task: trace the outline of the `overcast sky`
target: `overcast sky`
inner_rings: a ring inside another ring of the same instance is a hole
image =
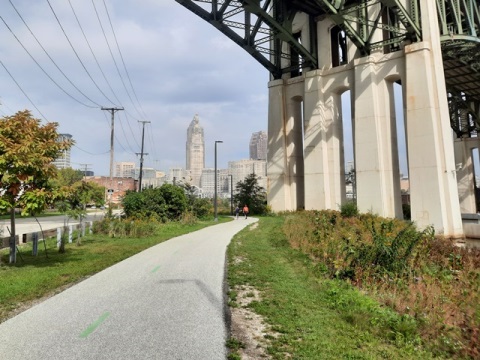
[[[195,114],[199,114],[200,124],[204,127],[206,150],[206,167],[214,167],[214,140],[223,140],[223,144],[218,145],[218,161],[220,167],[227,167],[228,161],[248,158],[248,144],[252,132],[267,130],[268,95],[267,90],[268,72],[247,53],[210,25],[173,0],[72,0],[0,0],[0,116],[11,115],[20,110],[29,109],[37,119],[59,123],[59,132],[71,134],[76,142],[71,151],[72,168],[84,168],[84,164],[97,175],[108,175],[110,160],[110,113],[100,108],[122,106],[126,109],[115,114],[115,161],[139,161],[135,153],[140,153],[142,127],[137,121],[151,121],[145,127],[145,166],[167,171],[171,167],[185,167],[185,145],[187,128]]]

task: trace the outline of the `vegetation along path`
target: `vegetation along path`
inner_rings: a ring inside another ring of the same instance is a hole
[[[454,326],[447,327],[440,314],[447,314],[450,319],[454,303],[462,310],[462,300],[448,300],[447,295],[456,291],[450,291],[448,285],[460,283],[459,279],[443,280],[444,297],[437,305],[438,292],[424,293],[409,290],[409,273],[415,274],[412,283],[421,285],[430,283],[428,275],[419,271],[415,265],[422,259],[430,259],[433,254],[440,258],[433,245],[437,242],[428,237],[423,240],[428,248],[428,252],[419,244],[408,261],[408,275],[391,273],[376,282],[377,273],[383,274],[379,261],[369,259],[366,267],[362,272],[354,255],[366,256],[356,248],[365,249],[373,243],[366,230],[379,234],[377,226],[389,230],[385,243],[377,239],[383,251],[393,245],[402,248],[398,241],[407,231],[392,229],[389,221],[369,215],[342,219],[339,212],[301,212],[262,218],[259,222],[235,236],[228,248],[228,282],[230,286],[229,297],[232,316],[232,330],[229,345],[232,351],[229,359],[417,359],[478,359],[477,354],[475,317],[478,325],[478,302],[474,299],[471,305],[477,311],[470,331],[463,322],[465,337],[459,337]],[[466,258],[478,259],[478,253],[463,251],[438,240],[445,258],[466,259],[463,268],[467,269]],[[478,297],[479,267],[472,267],[470,271],[471,294]],[[393,301],[380,301],[384,299],[400,299],[403,292],[407,298],[403,300],[403,307],[392,308]],[[380,293],[380,284],[389,283],[386,293]],[[430,316],[428,304],[434,304],[437,312]],[[448,261],[446,266],[437,267],[442,272],[438,279],[448,270]],[[432,274],[434,265],[422,264]],[[360,236],[355,242],[343,243],[354,236]],[[406,302],[412,293],[415,303]],[[367,277],[373,281],[373,285],[367,285]],[[372,220],[377,230],[372,230]],[[413,232],[408,237],[416,238]]]
[[[249,224],[254,223],[256,219],[241,220],[220,224],[169,240],[122,261],[0,324],[0,353],[2,358],[11,360],[46,359],[224,359],[228,356],[225,344],[227,333],[225,322],[224,290],[223,286],[226,248],[233,235]]]

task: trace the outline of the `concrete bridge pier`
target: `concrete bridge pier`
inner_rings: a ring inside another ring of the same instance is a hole
[[[472,151],[480,147],[480,142],[478,138],[461,138],[455,140],[454,144],[455,154],[455,160],[458,190],[459,192],[460,210],[462,214],[473,214],[477,212],[475,198],[475,178]]]
[[[400,71],[399,60],[393,56],[382,57],[380,55],[361,58],[355,61],[355,87],[354,96],[355,108],[354,112],[355,144],[355,160],[357,195],[357,206],[361,212],[371,212],[385,217],[396,218],[403,218],[401,203],[400,180],[393,88],[393,81],[386,80],[388,77],[397,78]]]
[[[303,121],[302,98],[294,95],[296,89],[285,85],[283,80],[276,80],[269,83],[269,113],[268,134],[268,146],[269,160],[267,165],[269,197],[268,201],[270,206],[277,211],[290,211],[304,208],[304,184],[303,145]]]
[[[421,2],[421,17],[423,36],[423,41],[405,46],[405,58],[406,78],[405,85],[407,136],[408,142],[411,207],[412,220],[421,228],[433,225],[437,233],[452,237],[463,237],[463,229],[460,209],[452,138],[442,57],[440,45],[440,37],[437,21],[435,3],[426,0]]]
[[[297,74],[290,74],[269,83],[268,170],[268,202],[274,211],[305,209],[338,209],[346,201],[341,93],[351,90],[357,204],[360,212],[371,212],[384,217],[403,218],[400,185],[400,176],[394,89],[394,82],[401,83],[403,100],[409,176],[412,219],[420,229],[433,225],[437,233],[454,238],[463,237],[463,231],[453,145],[436,9],[433,1],[421,0],[422,41],[403,45],[402,49],[391,52],[378,49],[367,56],[360,56],[351,42],[338,55],[338,30],[329,18],[316,20],[319,55],[319,69]],[[474,209],[473,187],[463,191],[463,208]],[[304,24],[293,32],[312,27],[305,25],[307,20],[303,16],[302,21],[293,22]],[[469,170],[468,181],[472,180],[473,170]],[[462,163],[469,164],[468,155]]]

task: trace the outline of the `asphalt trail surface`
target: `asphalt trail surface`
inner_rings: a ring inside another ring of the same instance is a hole
[[[227,353],[225,342],[227,335],[224,282],[226,248],[233,236],[244,227],[258,221],[253,218],[241,219],[209,227],[196,232],[175,238],[155,246],[123,261],[95,275],[51,298],[0,324],[0,358],[4,360],[83,359],[195,359],[203,360],[226,359]]]

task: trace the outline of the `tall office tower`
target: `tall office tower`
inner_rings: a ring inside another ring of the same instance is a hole
[[[205,167],[205,150],[204,135],[203,128],[200,126],[199,121],[198,114],[196,114],[193,119],[189,126],[187,131],[186,152],[186,170],[190,171],[191,180],[191,184],[199,187],[203,168]]]
[[[115,169],[114,176],[116,177],[120,177],[124,178],[130,177],[135,178],[135,163],[133,162],[116,162],[115,165]]]
[[[267,156],[267,133],[263,131],[259,131],[252,134],[250,141],[249,147],[250,153],[250,159],[257,160],[266,160]]]
[[[61,152],[59,157],[53,161],[53,164],[59,169],[71,168],[70,155],[70,149],[68,149]],[[68,134],[59,134],[58,139],[59,142],[72,139],[72,135]]]

